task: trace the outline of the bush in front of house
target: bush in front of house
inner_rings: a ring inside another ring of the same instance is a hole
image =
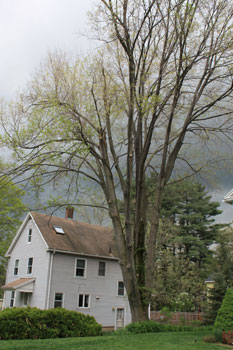
[[[219,329],[223,330],[221,331],[226,331],[233,330],[233,289],[229,288],[228,288],[226,292],[225,296],[219,309],[217,315],[214,325],[214,329],[218,330]]]
[[[163,332],[164,330],[164,324],[154,321],[146,321],[142,322],[138,322],[130,323],[130,324],[126,326],[126,330],[131,333],[137,334],[141,333],[158,332]]]
[[[208,327],[202,326],[198,327],[188,326],[177,325],[165,324],[151,320],[149,321],[138,322],[132,323],[126,326],[126,330],[130,333],[138,334],[141,333],[147,333],[154,332],[152,333],[163,332],[178,332],[206,330],[212,330],[212,327]]]
[[[92,316],[86,315],[81,313],[60,308],[46,310],[42,310],[35,308],[31,308],[15,308],[3,310],[0,314],[0,339],[33,339],[73,337],[90,336],[96,336],[101,334],[102,330],[102,326],[98,324]]]

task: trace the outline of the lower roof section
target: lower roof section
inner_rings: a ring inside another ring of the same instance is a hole
[[[6,290],[16,290],[20,292],[31,293],[34,291],[34,286],[35,278],[22,278],[18,279],[8,283],[1,287],[1,289]]]

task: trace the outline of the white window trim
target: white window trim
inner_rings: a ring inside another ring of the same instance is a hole
[[[28,258],[27,261],[27,275],[32,275],[34,262],[34,257],[33,258],[32,256]],[[28,271],[29,265],[29,259],[32,258],[33,260],[32,261],[31,270],[30,274]]]
[[[78,295],[77,304],[77,308],[80,309],[90,309],[91,301],[91,295],[88,293],[79,293]],[[83,306],[79,306],[79,296],[82,295],[84,296],[83,300],[83,304],[84,304],[85,296],[87,295],[89,296],[88,301],[88,307]]]
[[[13,271],[13,275],[16,276],[20,275],[19,274],[19,259],[15,259],[14,267]],[[15,274],[15,270],[17,267],[17,274]],[[18,266],[16,266],[16,261],[18,261]]]
[[[124,281],[122,280],[118,280],[117,283],[117,296],[121,298],[125,297],[126,296],[126,292],[125,285],[124,286],[124,295],[119,295],[118,291],[119,293],[119,282],[123,282],[124,285]]]
[[[74,273],[74,277],[80,279],[86,279],[87,271],[87,259],[83,258],[75,258],[75,264]],[[77,276],[76,273],[77,264],[77,260],[84,260],[85,262],[84,276]]]
[[[98,268],[98,275],[97,273],[98,277],[103,278],[107,277],[106,276],[107,265],[106,261],[100,260],[99,259]],[[105,263],[105,274],[103,275],[99,275],[99,266],[100,262]]]
[[[65,293],[64,292],[56,291],[54,292],[53,303],[53,308],[56,308],[54,307],[55,299],[56,294],[62,294],[62,307],[61,305],[62,309],[64,307]]]
[[[32,228],[30,228],[28,229],[27,238],[27,244],[31,244],[32,242],[32,232]],[[30,236],[30,240],[29,242],[29,237]],[[30,231],[31,233],[31,234],[29,235]]]

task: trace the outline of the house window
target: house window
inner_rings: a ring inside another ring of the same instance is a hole
[[[15,291],[13,291],[11,292],[10,307],[14,307],[15,301]]]
[[[78,277],[85,277],[86,261],[87,260],[81,259],[76,259],[76,265],[75,276]]]
[[[14,275],[18,275],[19,265],[19,260],[17,259],[15,260],[14,271]]]
[[[29,229],[28,233],[28,237],[27,242],[30,243],[31,243],[32,237],[32,229]]]
[[[28,260],[27,274],[31,274],[32,272],[33,258],[34,257],[30,257]]]
[[[124,285],[123,281],[118,281],[118,296],[124,296],[125,292],[124,294]]]
[[[90,296],[87,294],[79,294],[78,301],[78,307],[81,308],[89,308],[90,306],[89,307],[90,301]]]
[[[102,261],[99,261],[99,263],[98,276],[105,276],[105,271],[106,263]]]
[[[61,307],[63,306],[63,293],[55,293],[54,304],[54,308]]]

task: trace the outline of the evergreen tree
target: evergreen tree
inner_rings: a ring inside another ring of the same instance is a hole
[[[183,257],[198,264],[199,267],[202,267],[210,253],[209,247],[216,239],[216,238],[220,225],[214,223],[214,217],[222,212],[219,209],[220,203],[211,201],[211,196],[207,194],[204,186],[196,182],[190,181],[183,181],[173,185],[167,186],[163,199],[161,212],[162,218],[169,218],[178,228],[178,232],[174,240],[174,247],[176,255],[182,254]]]
[[[232,288],[228,288],[225,295],[220,308],[217,314],[217,316],[214,324],[214,328],[217,329],[221,329],[225,331],[232,330],[233,328],[233,292]]]
[[[157,242],[158,251],[156,269],[156,279],[155,308],[160,309],[164,306],[169,306],[172,310],[185,311],[201,310],[205,293],[205,285],[204,281],[207,277],[206,268],[208,261],[212,255],[209,246],[216,241],[218,231],[221,226],[214,223],[214,216],[222,213],[218,208],[220,204],[216,202],[212,202],[204,187],[198,183],[191,181],[183,181],[169,186],[167,186],[164,195],[162,205],[161,216],[160,233]],[[148,188],[152,191],[152,185]]]
[[[211,261],[211,275],[214,282],[214,286],[209,292],[207,308],[206,313],[206,319],[209,323],[213,323],[216,319],[217,313],[222,303],[225,294],[227,289],[233,287],[233,253],[232,249],[233,243],[233,229],[230,227],[223,229],[218,235],[217,238],[217,245],[215,253],[213,258]]]

